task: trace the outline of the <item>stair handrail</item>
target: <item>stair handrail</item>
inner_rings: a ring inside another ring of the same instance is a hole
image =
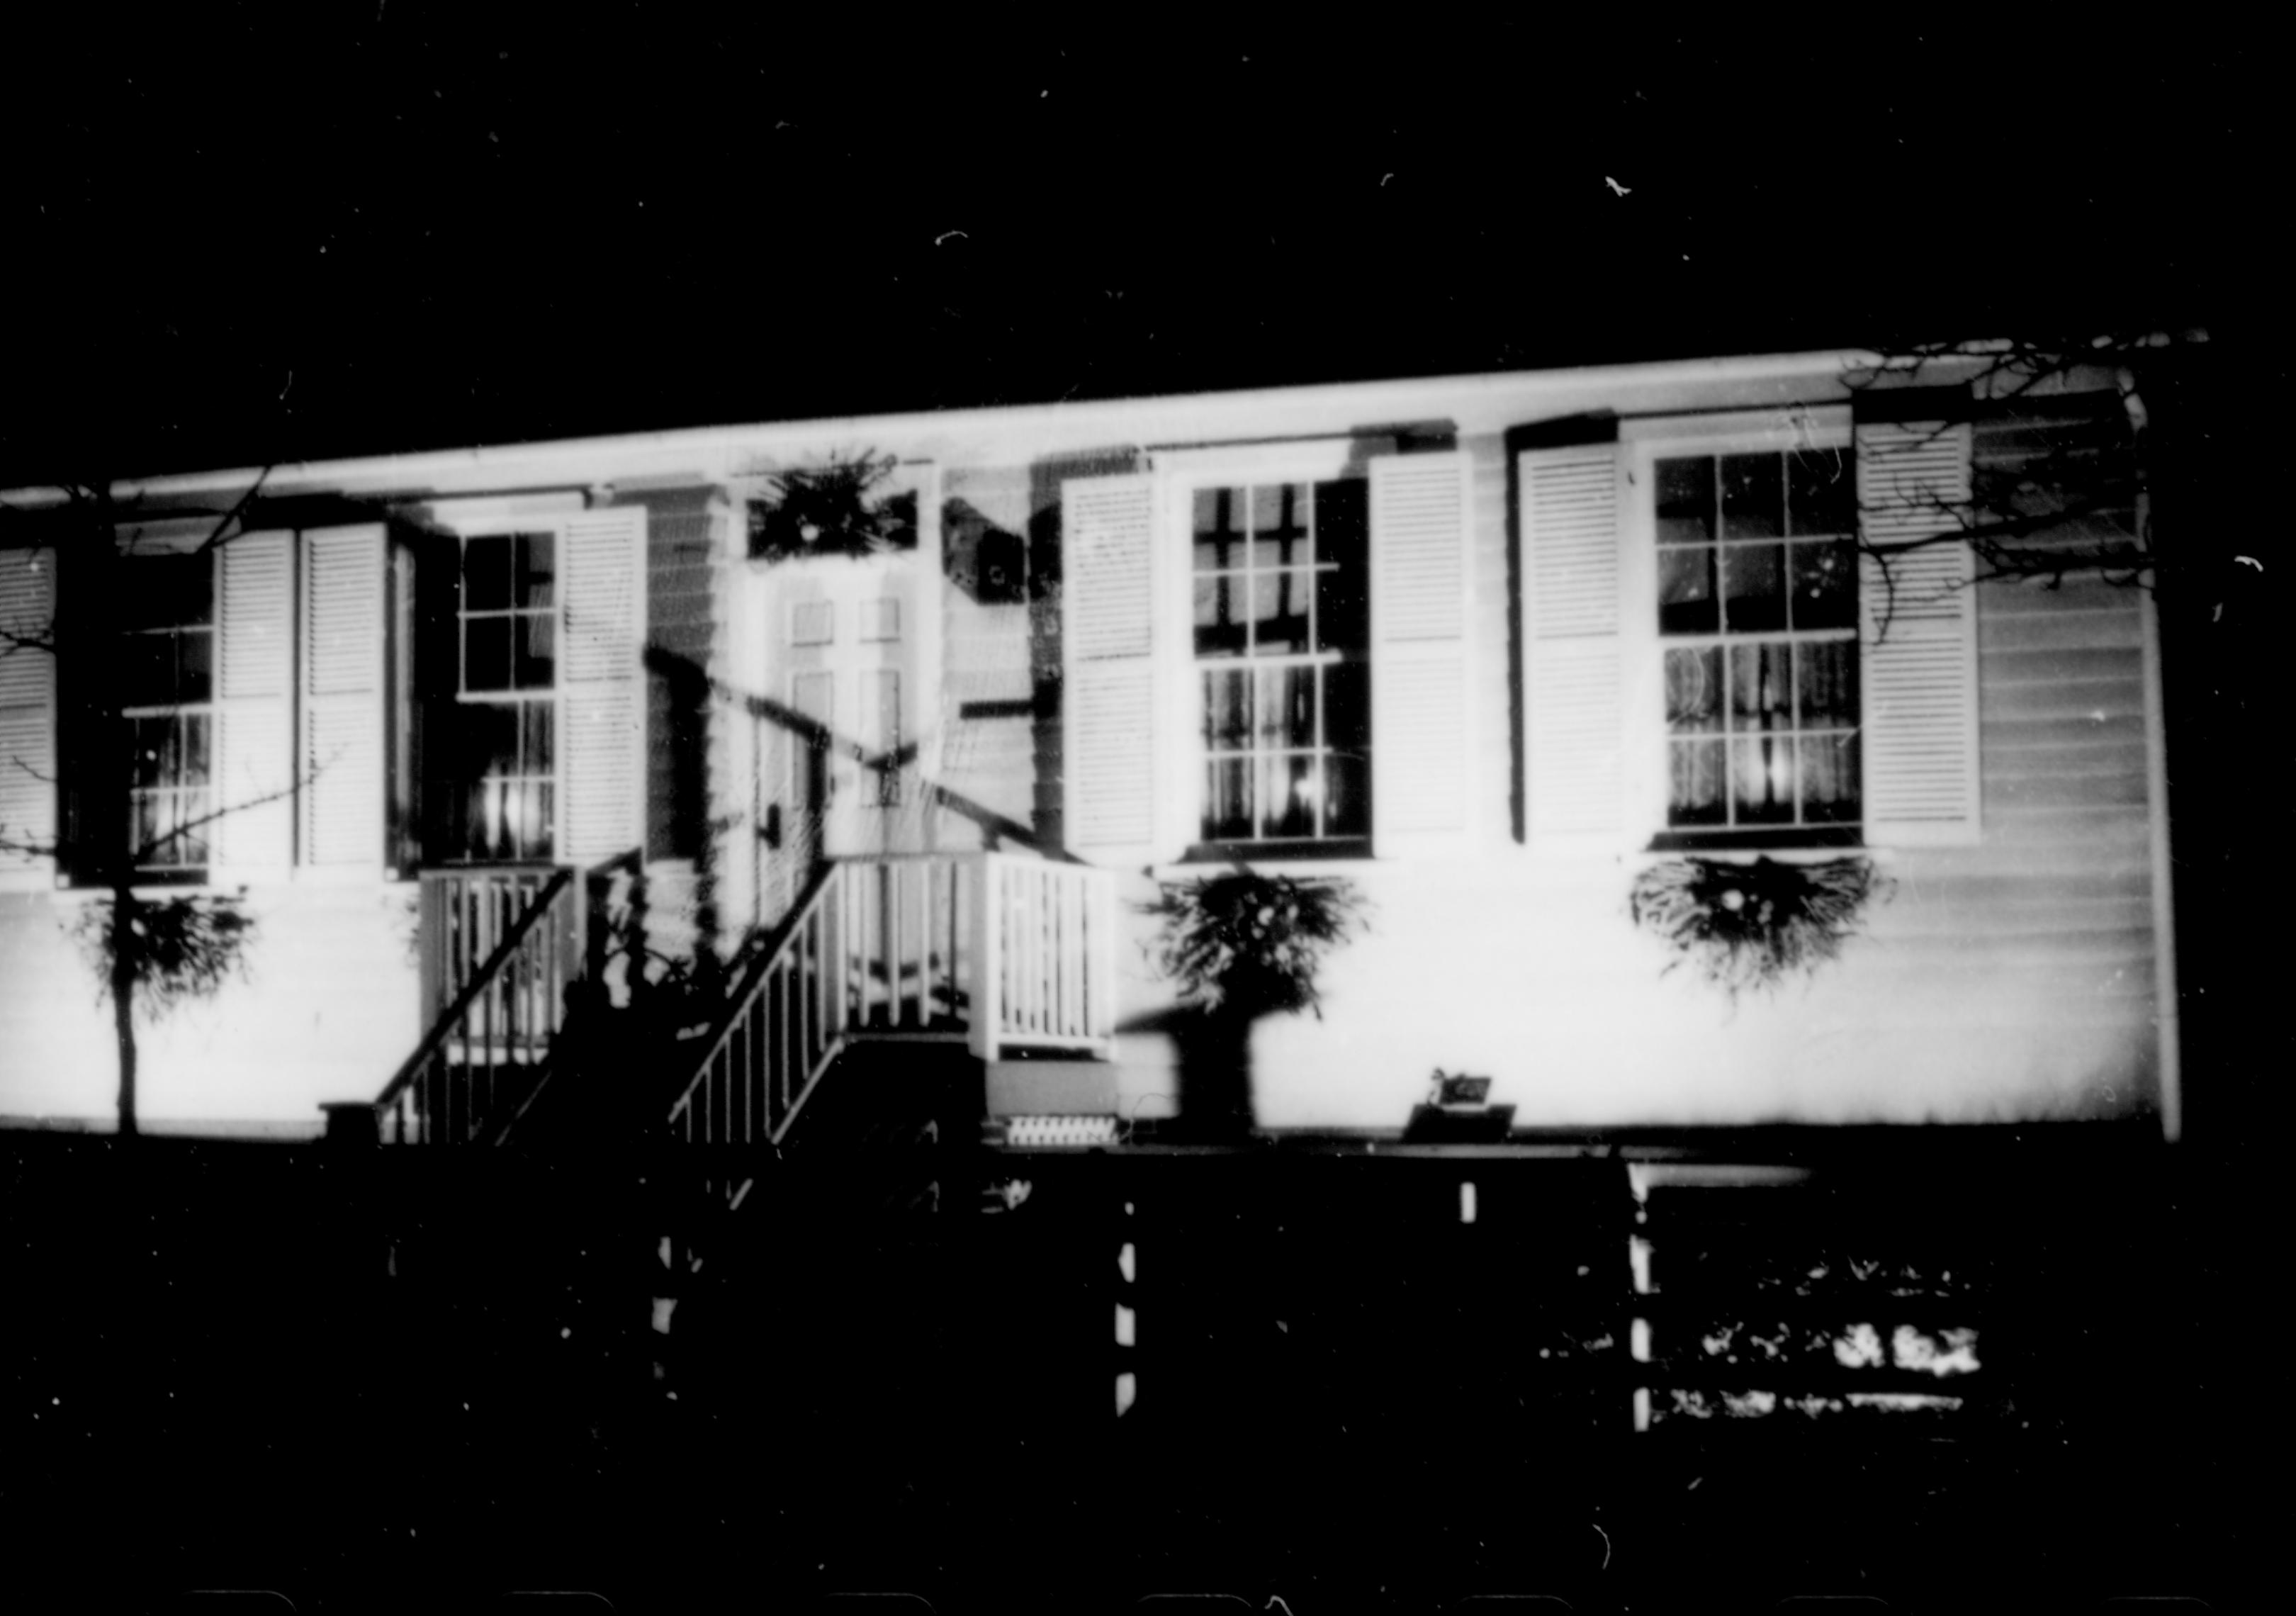
[[[780,924],[773,945],[761,949],[728,999],[725,1013],[716,1018],[692,1075],[668,1112],[667,1123],[673,1130],[693,1113],[694,1102],[736,1030],[750,1017],[784,956],[802,940],[816,915],[840,890],[844,864],[831,859],[820,865],[802,898]],[[826,997],[832,1024],[824,1030],[821,1054],[808,1062],[804,1084],[793,1097],[778,1129],[773,1128],[769,1113],[765,1136],[768,1144],[779,1144],[814,1082],[845,1045],[847,1004],[842,982],[835,982]]]
[[[424,1037],[373,1103],[379,1117],[403,1098],[424,1068],[444,1046],[474,1005],[514,957],[525,939],[538,926],[558,896],[572,882],[578,872],[570,866],[559,869],[537,892],[502,941],[472,977],[450,1005],[435,1019]]]

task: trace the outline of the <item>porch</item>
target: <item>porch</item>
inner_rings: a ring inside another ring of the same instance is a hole
[[[697,972],[652,982],[647,939],[648,874],[635,852],[588,871],[544,866],[442,870],[421,876],[417,939],[425,1037],[376,1100],[328,1107],[330,1134],[394,1144],[504,1143],[553,1080],[586,1061],[642,1066],[602,1075],[671,1097],[643,1124],[693,1144],[779,1144],[845,1051],[862,1044],[936,1046],[980,1063],[991,1114],[1020,1095],[1067,1095],[1056,1109],[1112,1112],[1116,913],[1112,877],[1105,870],[1001,851],[874,856],[824,862],[780,923],[733,964],[722,989],[696,988]],[[668,1015],[632,1016],[666,997],[677,999]]]

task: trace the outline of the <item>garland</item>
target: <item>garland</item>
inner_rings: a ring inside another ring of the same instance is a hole
[[[1791,975],[1809,972],[1838,956],[1845,941],[1859,931],[1865,909],[1875,897],[1886,898],[1890,885],[1868,859],[1858,856],[1815,864],[1787,864],[1759,857],[1750,864],[1702,857],[1673,858],[1637,875],[1629,896],[1634,922],[1671,946],[1679,956],[1666,968],[1669,972],[1686,961],[1708,981],[1734,997],[1751,988],[1774,989]]]

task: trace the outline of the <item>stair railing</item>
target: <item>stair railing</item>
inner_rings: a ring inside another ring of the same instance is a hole
[[[685,1088],[670,1108],[668,1120],[674,1136],[690,1144],[778,1144],[800,1109],[842,1046],[848,1022],[843,937],[846,865],[830,864],[823,867],[783,927],[782,940],[750,968]]]
[[[1105,1056],[1113,1038],[1116,919],[1112,876],[1100,869],[999,853],[881,856],[833,862],[824,869],[783,927],[780,939],[744,976],[668,1117],[674,1136],[692,1144],[779,1144],[845,1044],[857,1038],[964,1043],[985,1061],[1013,1046]]]
[[[541,1077],[553,1039],[565,1021],[567,990],[581,975],[584,960],[584,890],[576,869],[554,871],[430,1025],[424,1038],[374,1103],[381,1141],[385,1144],[464,1144],[479,1137],[504,1106],[521,1103]]]

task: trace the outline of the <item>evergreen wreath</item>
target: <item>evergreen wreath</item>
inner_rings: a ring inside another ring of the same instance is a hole
[[[915,493],[884,494],[881,489],[898,466],[894,455],[875,456],[865,452],[852,457],[832,455],[822,465],[786,469],[770,476],[771,496],[750,503],[749,554],[753,560],[779,561],[815,556],[864,557],[890,550],[913,548],[918,541]]]
[[[1749,988],[1775,989],[1790,974],[1808,973],[1838,956],[1844,942],[1859,930],[1866,908],[1875,897],[1886,898],[1890,885],[1868,859],[1858,856],[1811,864],[1784,863],[1760,857],[1749,863],[1700,857],[1674,858],[1641,872],[1630,890],[1630,911],[1636,923],[1670,945],[1680,957],[1667,966],[1669,972],[1685,961],[1734,999]]]

